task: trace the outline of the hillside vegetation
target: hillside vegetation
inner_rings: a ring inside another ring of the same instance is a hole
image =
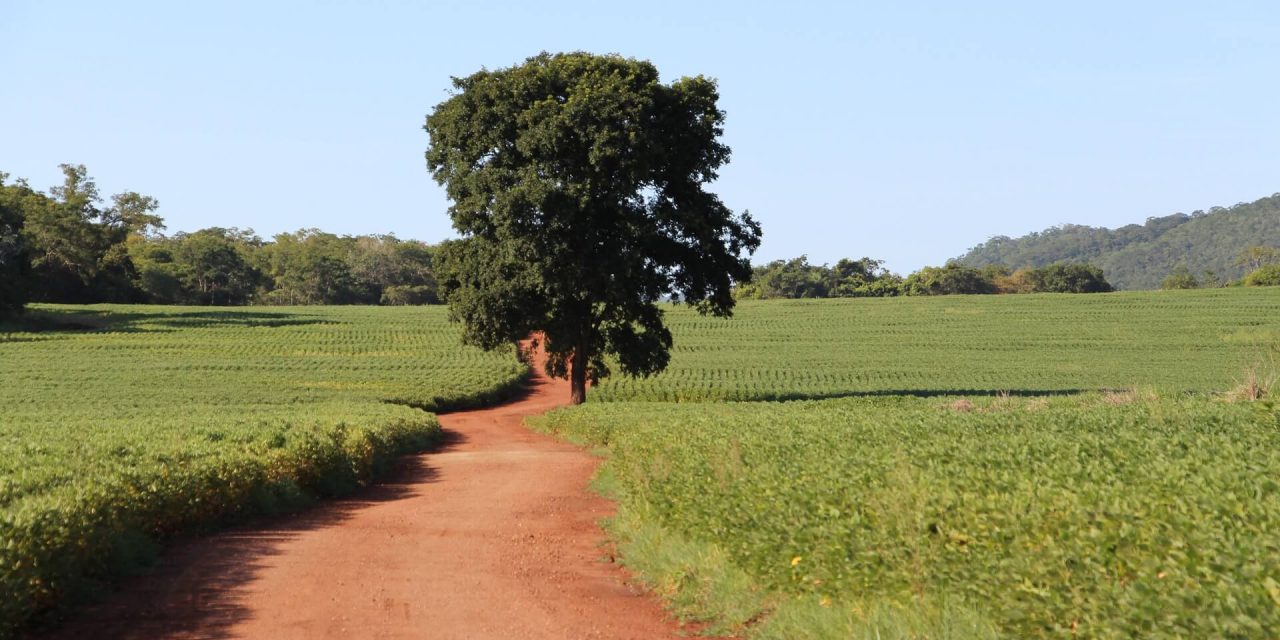
[[[1280,246],[1280,193],[1245,204],[1148,219],[1145,224],[1134,224],[1114,229],[1068,224],[1016,238],[997,236],[976,246],[958,260],[971,266],[1003,265],[1012,268],[1037,267],[1063,261],[1092,263],[1102,268],[1108,281],[1119,289],[1157,289],[1164,278],[1181,265],[1198,276],[1208,271],[1223,281],[1237,280],[1245,275],[1249,268],[1236,264],[1239,254],[1251,246]]]

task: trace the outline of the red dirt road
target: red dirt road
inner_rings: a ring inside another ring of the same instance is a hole
[[[405,467],[391,481],[271,525],[234,530],[185,543],[169,552],[156,573],[134,580],[102,604],[89,609],[51,636],[59,638],[386,638],[548,638],[668,638],[680,635],[678,626],[667,619],[655,598],[630,585],[623,569],[607,560],[597,520],[611,514],[611,503],[589,492],[586,486],[599,460],[577,448],[525,429],[521,419],[567,402],[568,384],[538,376],[524,399],[497,408],[441,415],[449,440],[439,451],[405,458]]]

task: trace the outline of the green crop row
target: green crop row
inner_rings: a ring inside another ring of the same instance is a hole
[[[1047,294],[1008,296],[963,296],[875,299],[742,301],[731,320],[701,317],[684,308],[669,308],[666,318],[676,339],[670,367],[662,374],[639,380],[617,376],[601,383],[592,393],[591,400],[696,401],[809,399],[857,395],[1043,393],[1151,386],[1170,391],[1219,391],[1230,387],[1256,364],[1259,352],[1280,341],[1280,296],[1274,288],[1186,291],[1132,292],[1092,295]]]
[[[511,353],[487,354],[458,346],[458,329],[447,324],[442,308],[321,308],[218,310],[190,308],[109,306],[105,307],[38,307],[32,317],[0,329],[0,632],[2,638],[32,617],[92,594],[112,578],[146,563],[158,539],[247,515],[293,509],[318,496],[342,494],[378,476],[395,456],[427,447],[440,431],[432,411],[498,400],[519,386],[526,372]]]
[[[1211,399],[1089,394],[1067,398],[863,398],[785,403],[676,404],[656,403],[596,404],[555,412],[539,420],[540,426],[609,450],[604,476],[622,502],[622,554],[670,598],[695,601],[694,610],[732,629],[749,625],[757,637],[893,637],[885,616],[927,621],[902,637],[974,637],[981,628],[1007,638],[1256,638],[1280,636],[1280,417],[1280,409],[1269,403],[1231,404]]]

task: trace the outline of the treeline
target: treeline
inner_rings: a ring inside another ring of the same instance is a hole
[[[810,264],[805,256],[789,260],[778,260],[755,268],[752,282],[740,285],[735,292],[740,299],[874,297],[926,295],[998,294],[1052,292],[1061,293],[1095,293],[1113,291],[1100,268],[1087,264],[1057,263],[1041,267],[1015,270],[999,265],[989,265],[978,269],[953,260],[940,267],[925,267],[904,278],[885,269],[882,261],[865,257],[857,260],[842,259],[833,266]]]
[[[61,165],[65,181],[45,194],[30,187],[25,180],[10,181],[8,174],[0,173],[0,315],[15,313],[28,301],[72,303],[119,302],[212,305],[267,304],[426,304],[439,302],[433,264],[436,248],[420,242],[398,239],[390,235],[340,236],[312,229],[280,234],[266,241],[249,230],[214,228],[166,236],[156,199],[132,191],[114,195],[105,203],[83,165]]]
[[[304,305],[319,304],[377,304],[386,305],[431,304],[439,302],[433,268],[434,248],[418,241],[399,239],[389,235],[339,236],[314,229],[276,235],[268,242],[249,231],[211,227],[197,232],[140,238],[130,244],[129,253],[136,272],[136,290],[143,303],[223,305],[262,304]]]

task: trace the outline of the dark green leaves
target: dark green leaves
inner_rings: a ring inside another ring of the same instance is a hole
[[[719,142],[724,119],[714,82],[700,76],[662,85],[652,63],[614,56],[543,53],[515,67],[455,79],[456,93],[430,113],[425,127],[431,137],[426,163],[453,202],[449,212],[463,239],[447,251],[448,274],[443,286],[456,318],[466,324],[467,342],[487,347],[520,339],[533,329],[545,331],[555,372],[572,352],[594,363],[594,375],[605,374],[601,353],[615,353],[624,372],[645,375],[665,368],[671,341],[654,303],[667,296],[692,304],[705,313],[728,316],[733,305],[731,286],[752,275],[746,258],[759,244],[760,228],[746,213],[738,217],[704,187],[728,160],[729,148]]]

